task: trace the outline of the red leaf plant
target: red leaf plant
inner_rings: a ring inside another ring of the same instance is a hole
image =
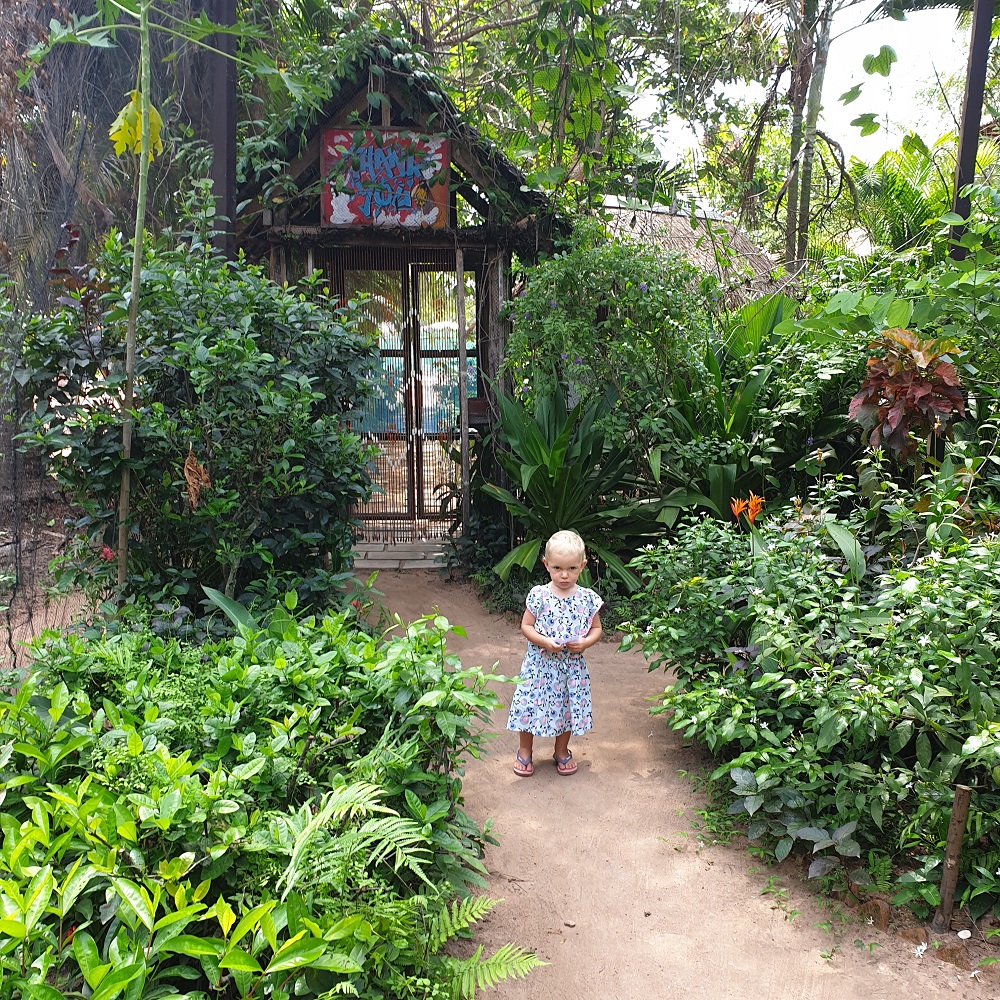
[[[922,340],[910,330],[894,327],[883,332],[884,356],[869,358],[867,375],[849,407],[849,416],[869,431],[869,443],[872,448],[884,447],[895,453],[900,462],[908,462],[931,435],[947,437],[954,416],[965,416],[965,404],[959,375],[954,365],[943,358],[956,347],[951,342],[939,340]]]

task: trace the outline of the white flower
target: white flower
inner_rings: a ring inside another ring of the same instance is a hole
[[[921,943],[914,948],[914,953],[917,958],[921,958],[926,951],[928,946],[926,943]]]

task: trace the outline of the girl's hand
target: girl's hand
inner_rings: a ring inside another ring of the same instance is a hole
[[[559,643],[555,640],[547,637],[545,637],[545,648],[550,652],[554,654],[558,653],[563,650],[564,646],[568,649],[568,644]]]
[[[577,637],[566,642],[565,645],[566,650],[573,653],[582,653],[589,647],[590,643],[586,641],[586,637]]]

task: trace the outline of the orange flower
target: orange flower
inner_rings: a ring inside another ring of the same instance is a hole
[[[748,509],[748,501],[744,499],[731,498],[731,508],[734,518],[738,521],[741,514]]]
[[[759,515],[765,504],[764,498],[758,496],[751,491],[749,494],[749,501],[747,505],[747,519],[752,526]]]

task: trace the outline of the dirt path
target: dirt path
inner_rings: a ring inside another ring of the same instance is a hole
[[[587,654],[593,685],[595,729],[572,744],[580,769],[573,778],[559,777],[550,761],[551,741],[535,740],[536,775],[520,780],[511,771],[517,736],[506,732],[506,706],[496,712],[491,756],[469,765],[465,779],[466,809],[480,821],[492,816],[500,845],[489,851],[490,893],[505,900],[481,927],[476,939],[491,949],[510,940],[530,948],[548,963],[524,980],[505,984],[486,996],[540,1000],[723,1000],[764,997],[776,1000],[906,1000],[913,998],[1000,998],[1000,974],[990,971],[977,976],[935,958],[933,947],[919,959],[912,943],[821,907],[803,884],[799,862],[767,867],[738,847],[704,844],[693,826],[704,803],[679,771],[698,772],[707,761],[649,713],[647,699],[663,691],[664,674],[647,672],[642,656],[618,653],[614,642],[604,641]],[[467,665],[500,663],[502,673],[517,674],[525,645],[515,624],[484,611],[468,585],[444,582],[431,572],[381,573],[376,584],[387,607],[408,621],[435,608],[470,634],[453,647]],[[509,706],[511,688],[504,685],[499,694]],[[787,897],[767,890],[772,878]]]

